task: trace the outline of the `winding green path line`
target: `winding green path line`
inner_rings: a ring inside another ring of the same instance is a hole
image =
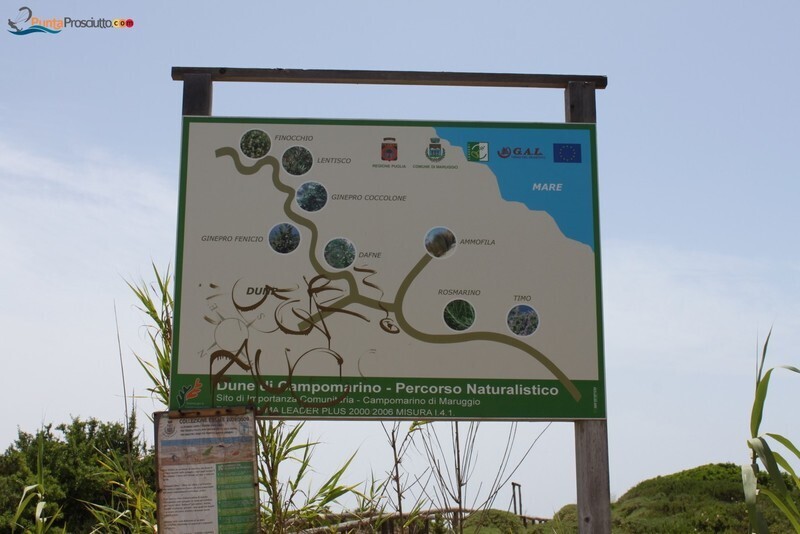
[[[279,171],[280,167],[278,160],[271,156],[264,157],[251,166],[245,166],[240,160],[238,152],[229,146],[215,150],[216,157],[230,156],[238,172],[244,175],[253,175],[267,165],[272,166],[272,180],[275,188],[287,195],[284,205],[284,211],[290,220],[308,229],[311,233],[311,244],[309,248],[309,260],[316,272],[331,280],[345,280],[349,287],[349,294],[330,307],[335,309],[347,307],[352,304],[360,304],[370,308],[387,310],[393,312],[396,305],[392,302],[385,302],[360,295],[357,281],[350,271],[330,271],[324,268],[315,255],[318,242],[318,231],[314,222],[293,211],[292,206],[296,193],[294,189],[280,181]]]
[[[581,394],[571,380],[548,358],[544,354],[518,339],[510,336],[494,332],[473,332],[449,334],[430,334],[419,331],[407,322],[403,312],[402,303],[409,288],[416,277],[428,264],[434,258],[426,253],[408,274],[399,287],[395,302],[401,303],[395,309],[395,315],[400,328],[413,338],[428,343],[459,343],[473,341],[490,341],[514,347],[528,354],[545,366],[562,384],[576,401],[580,400]]]
[[[507,335],[493,332],[476,332],[445,334],[432,334],[421,332],[408,323],[403,312],[402,303],[406,294],[412,283],[433,258],[426,253],[407,275],[398,289],[394,302],[385,302],[360,295],[357,281],[350,271],[331,272],[324,268],[315,255],[318,237],[318,231],[314,222],[298,214],[291,209],[296,194],[294,189],[280,181],[280,166],[278,160],[272,156],[263,157],[251,166],[243,165],[237,151],[231,147],[223,147],[214,152],[217,157],[228,156],[232,159],[236,170],[243,175],[253,175],[266,165],[272,166],[272,180],[275,187],[287,195],[284,205],[284,213],[294,222],[305,227],[311,232],[312,238],[309,254],[309,259],[315,271],[331,280],[345,280],[349,287],[350,293],[329,307],[333,309],[343,309],[353,304],[359,304],[377,310],[393,312],[401,329],[414,339],[427,343],[442,344],[460,343],[474,341],[489,341],[513,347],[526,353],[546,367],[562,384],[576,401],[580,400],[581,394],[572,381],[544,354],[518,339]],[[331,312],[316,315],[321,318]]]

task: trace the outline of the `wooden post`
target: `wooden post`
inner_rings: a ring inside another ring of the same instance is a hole
[[[197,74],[188,74],[183,77],[183,99],[182,114],[185,116],[210,116],[212,108],[212,79],[210,74],[204,73]]]
[[[596,123],[596,113],[595,84],[592,82],[569,81],[567,84],[565,92],[565,112],[566,122],[591,123]]]
[[[511,485],[512,487],[512,499],[514,515],[521,515],[518,510],[517,503],[517,498],[516,489],[518,484],[514,482],[513,481]]]
[[[584,534],[611,534],[610,496],[607,424],[606,420],[575,421],[576,474],[577,484],[577,502],[579,525],[579,533]]]
[[[611,534],[610,493],[607,420],[575,421],[576,476],[577,480],[577,502],[580,534]],[[590,82],[569,82],[565,91],[565,113],[567,122],[596,123],[596,114],[595,85]]]
[[[522,519],[524,528],[527,529],[527,518],[524,514],[523,511],[521,489],[521,484],[517,483],[516,485],[516,489],[518,497],[519,507],[519,515]],[[512,482],[512,492],[514,487]]]

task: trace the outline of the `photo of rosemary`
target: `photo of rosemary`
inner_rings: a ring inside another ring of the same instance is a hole
[[[475,309],[470,303],[464,300],[458,299],[450,302],[445,306],[443,316],[445,322],[450,329],[458,331],[463,331],[468,329],[474,324],[475,318]]]

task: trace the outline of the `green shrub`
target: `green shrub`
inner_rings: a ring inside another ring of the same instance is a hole
[[[479,532],[484,533],[502,533],[521,534],[523,531],[523,524],[521,519],[517,516],[511,513],[499,510],[491,509],[474,512],[467,517],[464,522],[464,532],[470,534]]]

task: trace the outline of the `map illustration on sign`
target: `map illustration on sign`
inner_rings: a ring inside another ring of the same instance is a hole
[[[248,119],[187,117],[184,122],[171,409],[252,405],[262,414],[291,418],[404,419],[568,419],[605,417],[598,237],[595,133],[593,125]]]

